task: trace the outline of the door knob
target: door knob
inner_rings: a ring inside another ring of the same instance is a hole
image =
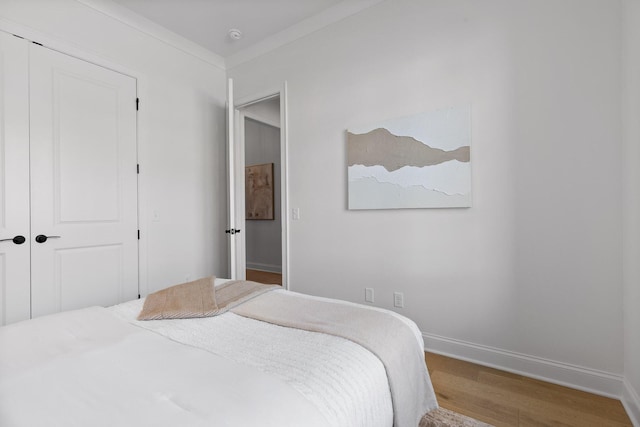
[[[44,235],[40,234],[42,235],[38,235],[35,237],[35,241],[39,243],[43,243],[47,241],[48,239],[53,238],[59,238],[62,236],[48,236]]]
[[[18,235],[13,238],[7,239],[0,239],[0,242],[7,241],[13,241],[13,243],[18,245],[23,244],[26,240],[26,238],[24,236]]]

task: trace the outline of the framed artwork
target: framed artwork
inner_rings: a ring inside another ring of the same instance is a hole
[[[471,206],[471,166],[470,162],[471,122],[471,106],[444,109],[380,122],[372,125],[355,127],[347,131],[348,204],[349,210],[368,209],[431,208],[462,208]]]
[[[246,220],[274,220],[274,182],[273,178],[274,168],[274,163],[245,166],[245,216]]]

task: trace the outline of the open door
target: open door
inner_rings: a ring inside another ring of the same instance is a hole
[[[227,157],[228,187],[227,191],[228,221],[228,227],[225,231],[228,236],[229,279],[242,280],[246,279],[244,247],[244,234],[241,234],[244,227],[244,191],[238,191],[240,185],[244,188],[244,168],[243,145],[238,142],[239,130],[239,113],[234,104],[233,80],[228,78],[227,91]]]
[[[236,264],[236,244],[235,233],[242,231],[235,228],[235,218],[236,214],[235,201],[236,194],[235,173],[235,126],[235,111],[233,95],[233,80],[228,78],[227,87],[227,176],[228,182],[227,195],[228,217],[228,227],[225,231],[228,237],[229,279],[237,279]]]

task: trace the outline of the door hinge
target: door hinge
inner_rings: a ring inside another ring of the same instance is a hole
[[[137,237],[139,241],[140,239],[140,230],[137,230]]]
[[[140,172],[140,165],[138,164],[136,165],[137,167],[136,166],[137,174],[141,173]]]
[[[38,42],[32,41],[32,43],[40,46],[42,46],[44,45]]]
[[[136,98],[136,111],[140,110],[139,109],[139,98]]]
[[[139,293],[138,295],[138,299],[141,299],[141,295]]]

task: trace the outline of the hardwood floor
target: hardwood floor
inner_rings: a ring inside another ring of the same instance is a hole
[[[633,426],[620,401],[603,397],[486,367],[426,352],[425,357],[440,406],[497,426],[521,426],[532,427],[551,426],[602,427]]]
[[[275,284],[282,285],[282,275],[279,273],[275,273],[257,270],[246,269],[246,280],[267,284]]]

